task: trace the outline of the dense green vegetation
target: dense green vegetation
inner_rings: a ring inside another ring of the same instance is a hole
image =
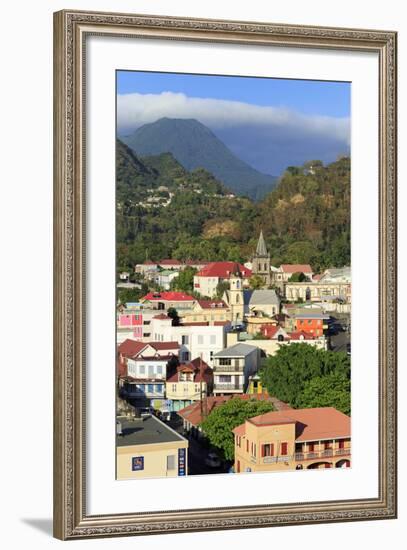
[[[275,410],[273,406],[269,401],[260,401],[253,399],[246,401],[236,398],[230,400],[214,409],[203,422],[201,426],[204,433],[210,444],[218,449],[226,460],[233,460],[234,456],[234,435],[231,430],[243,423],[246,419]]]
[[[315,273],[331,266],[339,267],[350,264],[350,159],[344,157],[326,166],[316,160],[302,167],[291,167],[284,173],[275,189],[258,203],[247,198],[230,196],[228,189],[206,170],[199,168],[189,172],[168,153],[140,158],[125,145],[118,140],[117,151],[117,265],[119,270],[131,270],[136,263],[141,263],[147,258],[158,260],[163,258],[192,259],[214,261],[227,260],[245,262],[251,257],[255,249],[260,229],[263,230],[273,265],[284,263],[310,263]]]
[[[146,124],[136,130],[131,135],[121,138],[139,156],[154,155],[169,152],[188,170],[192,170],[203,167],[223,182],[235,193],[242,195],[246,195],[255,200],[260,199],[275,186],[277,178],[259,172],[234,155],[223,142],[216,137],[211,130],[196,119],[182,119],[162,118],[152,123]]]
[[[275,396],[295,408],[304,408],[326,406],[332,406],[346,414],[350,414],[350,360],[346,353],[320,350],[308,345],[300,344],[293,344],[289,346],[282,346],[275,355],[268,358],[266,364],[260,371],[260,376],[263,384],[271,395]]]

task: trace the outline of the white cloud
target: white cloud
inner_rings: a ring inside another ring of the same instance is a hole
[[[136,93],[118,95],[117,102],[117,115],[119,132],[126,133],[144,124],[153,122],[162,117],[179,118],[195,118],[215,131],[234,127],[251,126],[274,127],[275,129],[284,128],[285,132],[292,132],[297,135],[327,137],[332,138],[348,146],[350,141],[350,118],[305,115],[288,109],[248,104],[243,102],[206,98],[189,97],[182,93],[174,93],[169,91],[158,94],[140,94]]]

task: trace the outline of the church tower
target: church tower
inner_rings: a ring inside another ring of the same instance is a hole
[[[228,293],[229,297],[228,303],[231,313],[231,320],[232,324],[240,324],[243,322],[244,314],[244,303],[243,280],[242,274],[237,263],[234,267],[229,277],[230,289]]]
[[[262,277],[264,282],[265,287],[271,285],[270,259],[270,255],[267,250],[266,244],[264,238],[262,230],[261,232],[258,241],[255,254],[252,260],[252,271],[253,275],[258,275]]]

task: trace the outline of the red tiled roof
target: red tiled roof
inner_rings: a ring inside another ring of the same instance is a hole
[[[163,259],[159,261],[158,264],[162,266],[165,265],[181,265],[181,263],[183,263],[176,259]]]
[[[211,381],[213,377],[213,371],[208,364],[199,358],[197,358],[186,364],[182,364],[177,367],[177,372],[171,375],[167,380],[167,382],[178,382],[178,373],[187,371],[188,372],[194,372],[194,382],[198,382],[202,381],[207,383]]]
[[[252,275],[252,271],[243,265],[239,263],[235,262],[226,261],[224,262],[213,262],[209,264],[196,274],[197,277],[212,277],[229,278],[231,273],[238,270],[242,273],[243,277],[247,278]]]
[[[178,301],[176,302],[185,301],[195,301],[194,297],[182,292],[171,291],[165,292],[151,292],[144,296],[141,300],[146,301]]]
[[[227,308],[227,307],[226,303],[222,300],[198,300],[199,305],[204,309],[222,309]]]
[[[316,338],[312,335],[303,331],[294,331],[288,334],[288,335],[290,339],[294,340],[298,340],[302,339],[307,340],[312,340]]]
[[[317,275],[313,275],[313,280],[315,281],[319,281],[321,279],[322,275],[323,274],[315,274]]]
[[[170,342],[148,342],[148,345],[152,347],[158,351],[159,350],[169,350],[173,349],[174,350],[178,350],[180,346],[178,342],[172,341],[168,341]]]
[[[296,409],[269,412],[246,420],[259,427],[273,425],[292,423],[296,423],[296,441],[303,441],[321,439],[328,439],[334,437],[349,437],[351,433],[350,417],[332,407],[322,407],[320,408]]]
[[[310,265],[306,264],[282,264],[280,267],[284,273],[312,273],[312,269]]]
[[[147,345],[147,344],[143,342],[126,339],[118,346],[118,349],[119,353],[125,356],[130,356],[130,357],[140,353]]]

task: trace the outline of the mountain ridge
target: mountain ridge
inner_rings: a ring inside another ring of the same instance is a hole
[[[195,119],[179,119],[164,117],[152,123],[145,124],[128,136],[120,136],[121,140],[127,145],[139,156],[143,157],[168,152],[172,153],[185,169],[189,171],[200,167],[206,169],[235,193],[242,196],[247,196],[254,200],[260,200],[275,187],[278,177],[261,173],[236,156],[208,127]]]

